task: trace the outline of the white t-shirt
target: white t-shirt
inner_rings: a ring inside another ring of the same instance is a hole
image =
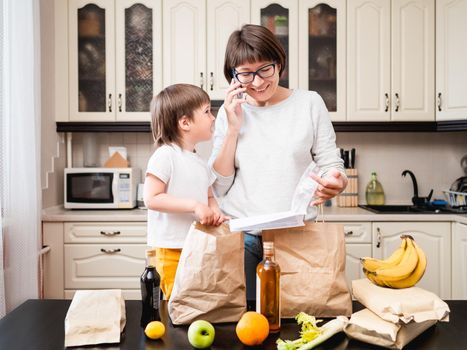
[[[153,154],[148,162],[146,174],[151,174],[157,177],[166,184],[166,193],[181,198],[189,198],[208,205],[208,189],[215,180],[215,175],[204,161],[195,153],[183,150],[176,144],[160,146]],[[166,213],[148,209],[148,231],[147,242],[148,246],[162,248],[182,248],[187,234],[191,225],[196,218],[194,214],[186,213]]]
[[[216,174],[217,179],[213,186],[217,196],[225,196],[221,202],[221,208],[226,214],[235,218],[252,216],[289,210],[294,192],[301,176],[313,159],[320,169],[320,175],[324,176],[331,168],[335,168],[344,174],[343,162],[336,147],[334,130],[323,100],[316,92],[294,89],[288,98],[275,105],[262,107],[250,105],[246,103],[242,104],[244,119],[237,142],[235,157],[235,174],[226,177]],[[209,163],[213,163],[223,144],[228,125],[224,107],[222,105],[217,116],[214,136],[213,149]]]

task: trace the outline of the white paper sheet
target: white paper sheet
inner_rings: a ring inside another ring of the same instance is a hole
[[[311,163],[304,172],[299,181],[295,190],[290,210],[282,212],[267,214],[251,217],[232,219],[229,224],[231,232],[246,231],[258,231],[270,229],[277,229],[282,228],[304,226],[304,217],[308,212],[307,219],[313,219],[317,217],[317,208],[313,208],[311,215],[308,209],[318,185],[310,176],[311,172],[317,174],[319,170],[315,163]]]

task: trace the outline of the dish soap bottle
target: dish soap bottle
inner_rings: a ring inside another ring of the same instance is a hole
[[[263,250],[264,256],[262,261],[258,264],[256,269],[257,277],[256,286],[257,290],[256,299],[256,311],[264,315],[267,319],[269,323],[269,328],[271,333],[278,332],[280,331],[280,316],[280,268],[274,258],[274,242],[263,242]]]
[[[371,179],[366,188],[366,201],[368,205],[383,205],[385,201],[385,196],[383,188],[381,184],[377,179],[377,177],[376,172],[372,172],[371,175]]]

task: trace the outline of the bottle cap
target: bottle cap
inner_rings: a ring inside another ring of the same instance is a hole
[[[267,242],[263,242],[263,251],[266,253],[273,253],[274,247],[274,242],[268,241]]]

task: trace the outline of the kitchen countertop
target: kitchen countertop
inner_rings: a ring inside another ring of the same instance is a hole
[[[444,213],[402,214],[377,214],[358,207],[349,208],[333,207],[324,207],[324,217],[326,221],[333,222],[369,221],[373,222],[384,221],[416,221],[425,222],[429,221],[438,222],[442,221],[453,222],[457,222],[467,224],[467,215],[463,214]],[[47,208],[42,211],[42,221],[47,222],[139,222],[145,222],[147,219],[147,211],[143,209],[121,210],[84,210],[72,210],[64,209],[62,205],[55,207]]]
[[[46,350],[64,349],[64,320],[71,300],[28,300],[0,320],[0,349],[17,350],[15,349]],[[141,301],[126,301],[126,313],[127,321],[123,339],[119,344],[112,344],[92,346],[93,349],[164,350],[193,350],[187,340],[187,326],[173,326],[168,319],[165,301],[161,306],[161,317],[166,326],[166,333],[161,340],[150,340],[145,337],[139,323],[141,308]],[[440,322],[423,333],[403,349],[409,350],[416,350],[463,349],[467,343],[467,301],[447,301],[451,311],[449,323]],[[252,349],[241,344],[236,336],[234,323],[215,325],[216,337],[210,350],[229,350]],[[350,340],[344,333],[339,333],[321,345],[318,349],[354,350],[377,349],[381,348],[354,340]],[[298,327],[294,321],[286,320],[283,324],[280,334],[269,336],[262,346],[254,347],[254,349],[276,349],[275,341],[279,336],[283,339],[298,339]],[[354,312],[363,308],[358,302],[354,302]],[[73,349],[91,349],[87,347],[73,347]]]

